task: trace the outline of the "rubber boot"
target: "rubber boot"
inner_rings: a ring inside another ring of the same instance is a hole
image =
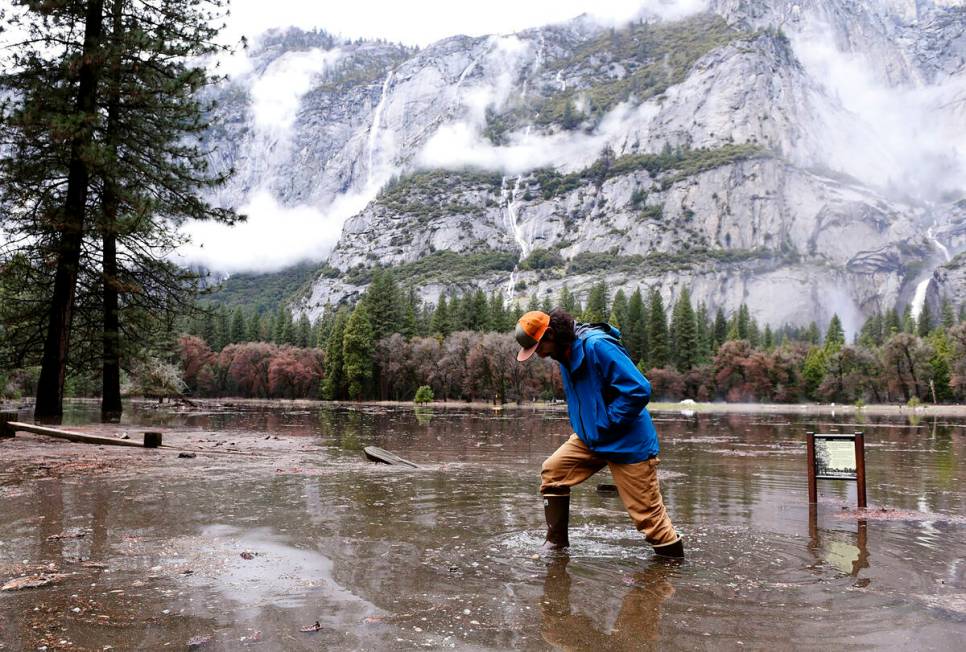
[[[683,559],[684,555],[683,539],[679,536],[677,540],[668,544],[654,545],[652,546],[656,556],[674,559]]]
[[[545,543],[540,547],[543,552],[559,551],[569,546],[568,528],[569,522],[569,509],[570,495],[548,495],[544,497],[545,516],[548,528]]]

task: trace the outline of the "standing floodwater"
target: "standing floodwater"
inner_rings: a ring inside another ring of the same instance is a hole
[[[193,458],[179,458],[177,451],[108,450],[21,435],[0,444],[0,585],[27,576],[45,585],[0,592],[0,649],[185,649],[190,640],[206,649],[683,649],[842,648],[949,649],[961,646],[966,628],[966,425],[950,420],[869,419],[863,423],[829,417],[654,414],[662,445],[661,483],[670,514],[687,539],[687,560],[679,566],[656,562],[615,496],[596,492],[596,485],[612,482],[605,470],[573,491],[569,556],[533,558],[545,532],[538,489],[540,463],[571,433],[563,411],[362,406],[286,409],[236,407],[204,413],[173,414],[139,407],[125,410],[129,422],[165,430],[165,442],[201,451]],[[850,432],[865,431],[870,511],[859,515],[854,511],[854,485],[820,481],[818,510],[808,510],[803,441],[806,430]],[[381,446],[421,465],[417,470],[366,463],[360,450],[367,445]],[[43,460],[8,461],[24,447],[35,447]],[[82,406],[69,415],[79,425],[94,419]],[[130,463],[103,466],[117,455]]]

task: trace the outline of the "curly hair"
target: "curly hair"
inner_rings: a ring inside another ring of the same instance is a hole
[[[565,348],[570,346],[576,340],[575,329],[575,320],[573,316],[561,307],[556,307],[549,312],[550,320],[549,326],[553,333],[554,341]]]

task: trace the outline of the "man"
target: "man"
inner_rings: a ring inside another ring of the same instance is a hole
[[[564,309],[556,308],[549,315],[539,311],[527,312],[517,323],[515,337],[522,348],[516,357],[522,363],[536,353],[541,357],[550,357],[559,363],[572,427],[575,434],[544,462],[541,473],[541,487],[548,529],[544,550],[559,550],[568,546],[569,499],[571,487],[582,482],[605,466],[609,466],[621,498],[633,521],[657,555],[680,558],[684,553],[682,541],[668,517],[660,491],[656,470],[659,450],[656,432],[646,406],[650,396],[650,384],[632,362],[621,344],[619,331],[608,324],[578,324]]]

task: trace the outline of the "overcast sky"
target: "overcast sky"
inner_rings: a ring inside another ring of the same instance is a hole
[[[696,0],[585,0],[488,0],[484,2],[460,2],[452,0],[350,0],[346,2],[328,2],[308,3],[303,0],[232,0],[227,36],[245,35],[250,38],[271,27],[295,25],[304,28],[318,27],[345,37],[381,38],[413,45],[424,46],[442,38],[458,34],[474,36],[495,33],[505,33],[566,20],[588,12],[602,22],[622,22],[634,17],[643,5],[665,4],[685,9],[700,3]]]

